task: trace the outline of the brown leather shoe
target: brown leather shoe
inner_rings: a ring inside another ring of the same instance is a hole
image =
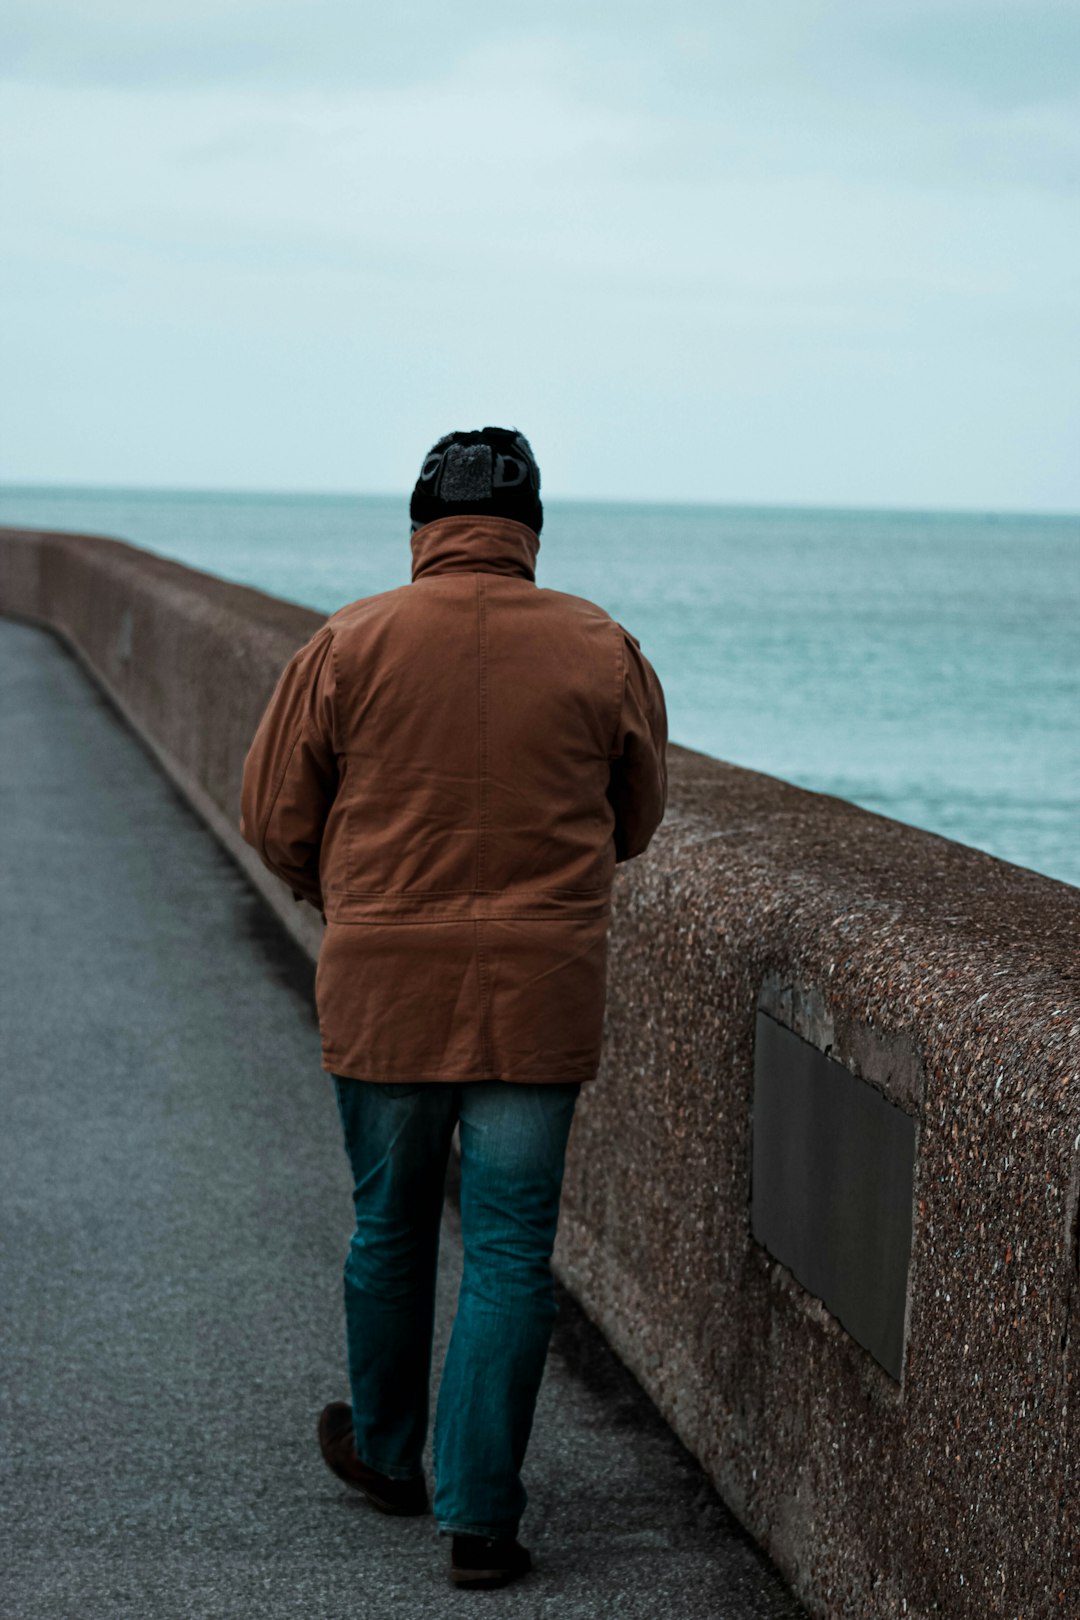
[[[369,1503],[383,1513],[402,1516],[421,1515],[431,1510],[424,1476],[404,1481],[391,1479],[371,1469],[358,1458],[355,1447],[351,1405],[345,1402],[332,1402],[324,1408],[319,1418],[318,1435],[321,1453],[328,1466],[338,1478],[363,1494]]]
[[[486,1588],[502,1586],[528,1573],[532,1568],[531,1554],[513,1537],[487,1538],[473,1535],[455,1534],[453,1538],[449,1576],[451,1583],[462,1588]]]

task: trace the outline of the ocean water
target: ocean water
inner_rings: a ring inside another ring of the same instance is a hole
[[[1080,886],[1080,517],[577,503],[546,501],[537,583],[598,600],[638,637],[664,683],[673,740],[964,842]],[[410,561],[406,497],[183,493],[0,486],[0,523],[102,532],[329,613],[357,597],[408,582]]]

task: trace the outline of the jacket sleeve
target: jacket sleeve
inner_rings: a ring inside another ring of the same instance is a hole
[[[663,690],[653,668],[641,652],[638,640],[622,627],[624,669],[621,706],[611,758],[608,798],[615,812],[614,837],[617,863],[633,858],[645,851],[664,814],[667,795],[667,716]]]
[[[318,866],[323,829],[338,786],[337,756],[335,752],[333,630],[324,625],[290,660],[279,679],[249,749],[243,769],[239,831],[270,870],[291,888],[295,900],[307,900],[320,911],[324,907]]]

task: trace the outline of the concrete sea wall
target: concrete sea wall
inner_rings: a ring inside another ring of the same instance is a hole
[[[819,795],[673,746],[669,815],[646,856],[619,869],[614,896],[604,1068],[578,1105],[556,1267],[814,1614],[833,1617],[1075,1617],[1080,1611],[1080,891]],[[309,952],[317,953],[322,925],[262,869],[236,831],[242,758],[282,665],[321,622],[318,614],[103,538],[0,530],[0,611],[48,625],[68,643]]]

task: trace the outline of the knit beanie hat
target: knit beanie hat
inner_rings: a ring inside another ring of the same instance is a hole
[[[446,516],[469,514],[489,515],[515,519],[540,534],[543,519],[539,470],[528,440],[516,430],[487,426],[481,430],[452,432],[439,439],[426,456],[409,505],[413,529]]]

